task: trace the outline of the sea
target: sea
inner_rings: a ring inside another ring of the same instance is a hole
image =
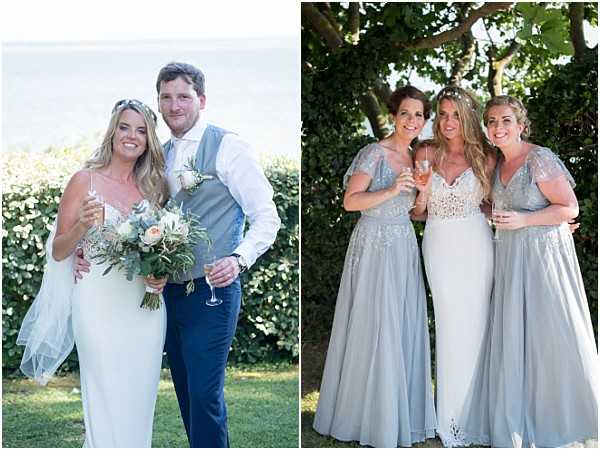
[[[300,53],[298,38],[279,38],[184,41],[3,42],[2,47],[2,151],[34,152],[48,148],[84,144],[94,148],[99,144],[108,124],[112,108],[116,101],[126,98],[138,98],[157,112],[156,77],[161,67],[172,61],[188,62],[198,67],[205,73],[207,104],[202,114],[209,122],[235,132],[251,144],[257,154],[267,157],[281,155],[298,161],[300,157]],[[171,134],[160,118],[157,133],[163,143]]]

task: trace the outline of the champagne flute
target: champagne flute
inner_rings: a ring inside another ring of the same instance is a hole
[[[210,256],[204,264],[203,268],[205,275],[205,279],[211,291],[211,298],[205,301],[207,306],[217,306],[223,303],[223,301],[215,296],[215,289],[209,279],[209,275],[213,270],[216,264],[216,257]]]
[[[426,185],[431,174],[431,170],[430,161],[426,160],[420,160],[416,161],[415,179],[416,183],[422,185]]]
[[[498,211],[501,211],[504,207],[501,201],[492,201],[492,222],[494,225],[495,229],[493,239],[493,241],[497,242],[501,240],[499,236],[497,225],[495,222],[495,216],[497,215]]]
[[[94,190],[91,190],[87,192],[90,196],[94,197],[94,199],[101,207],[101,209],[95,221],[95,226],[100,226],[104,224],[105,218],[105,203],[103,197],[100,195]]]

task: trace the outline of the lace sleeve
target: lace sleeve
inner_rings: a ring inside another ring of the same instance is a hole
[[[374,178],[378,165],[384,156],[381,148],[373,144],[370,144],[361,149],[355,157],[352,163],[344,175],[343,184],[345,189],[351,176],[357,172],[362,172],[368,175],[369,177]]]
[[[572,187],[575,187],[575,181],[566,167],[556,154],[547,148],[540,147],[530,152],[528,156],[528,164],[530,168],[534,182],[545,182],[564,176]]]

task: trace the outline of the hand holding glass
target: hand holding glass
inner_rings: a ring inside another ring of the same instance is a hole
[[[215,296],[215,289],[211,282],[209,277],[214,268],[216,264],[216,259],[214,256],[208,258],[206,263],[204,264],[203,268],[205,275],[206,283],[208,284],[211,291],[211,298],[206,301],[206,306],[217,306],[223,303],[223,301]]]
[[[431,170],[430,161],[426,160],[420,160],[416,161],[415,175],[414,178],[417,184],[422,185],[426,185],[431,175]]]
[[[98,205],[98,212],[94,224],[96,226],[100,226],[104,224],[105,218],[105,203],[103,198],[93,190],[88,191],[89,196],[93,197],[93,199]]]
[[[493,201],[492,204],[492,222],[495,226],[495,230],[493,238],[494,241],[500,241],[497,224],[496,222],[497,216],[499,216],[502,211],[503,206],[502,202],[497,201]]]

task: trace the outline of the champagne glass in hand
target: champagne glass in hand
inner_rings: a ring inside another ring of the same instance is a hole
[[[420,185],[426,185],[431,175],[431,169],[430,162],[425,159],[423,160],[417,160],[416,163],[415,174],[414,178],[416,183]]]
[[[216,264],[216,259],[214,256],[210,256],[204,264],[203,268],[205,275],[206,283],[208,284],[211,291],[211,298],[206,301],[206,306],[217,306],[223,303],[223,301],[215,296],[215,289],[210,280],[210,274],[213,270]]]
[[[98,212],[97,217],[95,221],[95,226],[100,226],[104,224],[105,218],[105,204],[104,200],[101,195],[100,195],[93,190],[88,191],[88,195],[93,196],[94,200],[98,205]]]
[[[495,228],[493,239],[493,241],[497,241],[496,242],[500,241],[497,224],[496,221],[496,217],[499,213],[504,207],[501,201],[493,201],[492,204],[492,223],[494,224]]]

